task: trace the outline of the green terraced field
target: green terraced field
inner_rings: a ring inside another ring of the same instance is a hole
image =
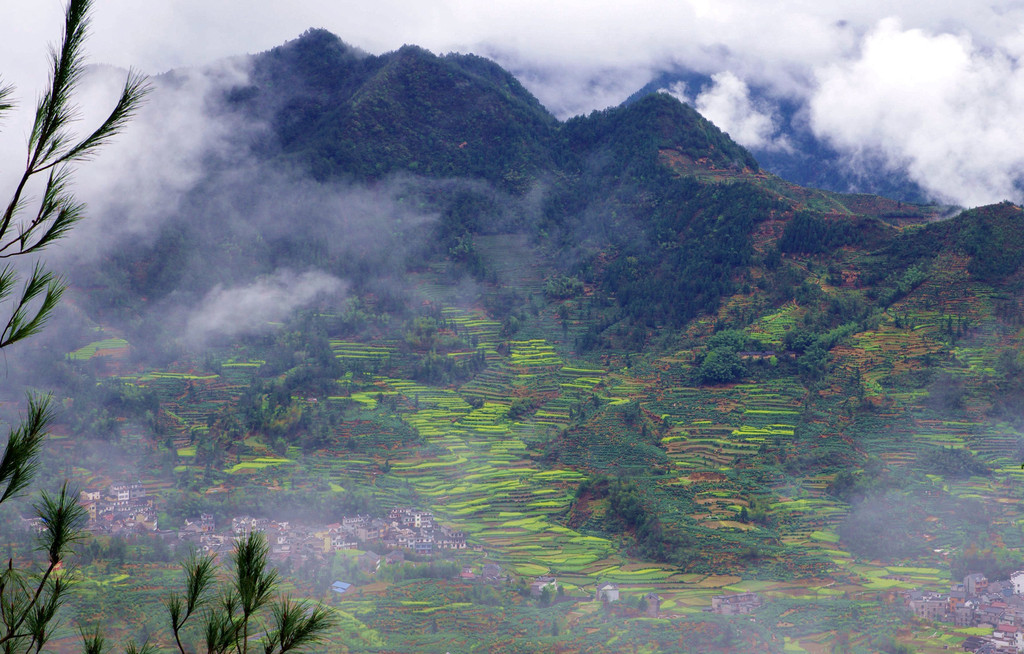
[[[275,457],[262,434],[251,434],[223,468],[232,478],[259,479],[286,487],[301,476],[319,478],[331,492],[369,491],[381,507],[408,505],[410,498],[435,512],[440,522],[463,530],[485,557],[524,577],[553,573],[570,588],[590,593],[599,581],[620,584],[626,593],[657,592],[674,614],[700,616],[714,594],[755,590],[773,598],[820,602],[914,587],[942,588],[947,573],[936,555],[897,565],[860,562],[837,535],[851,508],[825,493],[835,470],[802,475],[760,471],[756,464],[777,451],[791,457],[818,451],[829,457],[851,456],[850,429],[857,428],[859,455],[875,455],[890,466],[912,466],[918,453],[929,447],[967,447],[993,465],[1001,480],[1024,481],[1024,473],[1013,458],[1017,441],[1013,429],[984,420],[972,403],[978,381],[968,381],[968,408],[956,418],[935,415],[922,388],[893,386],[892,374],[915,372],[915,359],[934,351],[941,318],[907,301],[914,328],[897,330],[890,315],[875,329],[858,333],[832,351],[834,366],[859,370],[862,393],[882,408],[851,418],[840,404],[857,391],[851,374],[816,390],[813,398],[797,376],[767,374],[732,384],[693,386],[692,373],[699,349],[614,367],[579,361],[555,340],[534,336],[540,329],[510,340],[483,311],[441,307],[444,328],[474,338],[488,365],[467,383],[436,386],[403,378],[399,341],[329,340],[331,352],[347,368],[330,395],[321,396],[321,406],[340,415],[330,447],[306,455],[290,443],[287,457]],[[644,495],[667,524],[687,524],[705,555],[696,574],[685,574],[686,566],[637,561],[624,550],[630,535],[605,533],[608,502],[596,501],[588,514],[573,522],[577,486],[608,469],[639,479]],[[156,390],[161,400],[160,420],[174,436],[177,475],[193,470],[198,448],[184,438],[203,438],[219,409],[235,401],[265,363],[256,357],[238,356],[219,365],[219,374],[190,370],[149,371],[130,378],[133,383]],[[949,349],[959,377],[970,380],[995,374],[993,351],[1004,342],[988,336]],[[798,326],[804,310],[789,303],[752,323],[745,332],[778,349],[786,333]],[[951,483],[933,475],[931,479],[952,497],[977,500],[1011,510],[1005,487],[981,477]],[[418,615],[450,619],[448,612],[476,611],[477,605],[406,599],[397,604]],[[764,547],[759,564],[776,557],[776,567],[753,572],[734,552]],[[772,518],[771,524],[740,523],[740,514],[756,500]],[[1009,545],[1024,546],[1023,520],[1004,519],[1008,527],[1000,536]],[[352,626],[372,624],[355,600],[346,600]],[[791,652],[811,647],[821,633],[786,640]],[[117,343],[99,341],[72,354],[82,360]],[[317,411],[315,400],[298,391],[291,398],[306,411]],[[546,446],[560,441],[562,456],[545,461]],[[477,355],[475,350],[447,352],[449,360]],[[952,536],[933,541],[936,547],[951,547]],[[786,569],[800,571],[784,583]]]
[[[128,341],[121,338],[108,338],[103,340],[95,341],[66,355],[68,359],[79,361],[88,360],[96,356],[101,356],[105,353],[130,347]]]

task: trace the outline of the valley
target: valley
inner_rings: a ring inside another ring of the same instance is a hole
[[[4,418],[14,423],[24,386],[53,389],[58,410],[40,476],[51,487],[64,478],[95,494],[116,484],[140,484],[153,512],[92,522],[71,575],[80,583],[55,640],[63,652],[77,649],[79,626],[101,623],[113,638],[170,640],[162,600],[182,583],[177,564],[187,550],[186,526],[207,520],[222,530],[242,517],[306,529],[315,545],[275,551],[286,592],[324,602],[337,620],[324,651],[335,652],[937,652],[993,631],[914,618],[906,602],[907,590],[944,591],[971,572],[1002,580],[1024,566],[1023,357],[1024,210],[1009,202],[967,210],[801,188],[761,169],[752,155],[688,106],[661,92],[561,123],[509,74],[480,56],[431,54],[412,45],[378,57],[356,51],[321,29],[253,58],[247,81],[214,86],[206,100],[232,129],[204,155],[196,181],[165,204],[106,206],[100,221],[145,219],[145,237],[112,237],[100,254],[69,260],[71,289],[38,346],[10,360],[13,383],[0,399]],[[368,569],[362,563],[398,547],[386,534],[331,545],[330,525],[415,511],[465,540],[465,548],[404,547],[406,560]],[[9,558],[31,556],[30,503],[4,507]],[[761,604],[736,616],[710,610],[740,593],[755,593]],[[483,581],[489,565],[505,576]]]

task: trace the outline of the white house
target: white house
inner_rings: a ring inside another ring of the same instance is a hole
[[[1010,576],[1010,580],[1013,585],[1014,594],[1020,595],[1024,594],[1024,570],[1013,572]]]
[[[602,583],[597,588],[596,601],[614,602],[619,600],[619,589],[617,585],[612,583]]]

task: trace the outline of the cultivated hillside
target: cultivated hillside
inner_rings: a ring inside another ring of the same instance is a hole
[[[509,578],[490,593],[427,563],[394,572],[361,572],[347,555],[287,559],[297,590],[315,596],[340,576],[360,589],[335,599],[352,635],[337,651],[515,651],[741,651],[818,651],[842,632],[854,651],[877,651],[890,637],[928,647],[958,642],[956,632],[921,634],[892,606],[898,588],[939,588],[969,570],[1000,577],[1022,565],[1018,511],[1024,442],[1020,434],[1023,212],[1009,203],[948,215],[941,208],[803,188],[764,171],[752,155],[685,104],[662,94],[559,123],[506,72],[478,56],[437,56],[412,45],[378,57],[358,52],[324,31],[312,32],[252,59],[248,83],[215,89],[209,100],[216,116],[259,128],[232,142],[232,157],[210,156],[197,183],[172,201],[141,245],[126,244],[71,273],[77,314],[34,367],[65,401],[54,457],[88,486],[109,483],[126,468],[147,484],[169,528],[207,512],[221,522],[241,513],[326,524],[356,512],[384,515],[392,508],[415,505],[466,536],[468,550],[444,554],[473,571],[496,561]],[[709,616],[711,595],[756,590],[767,599],[755,622]],[[140,567],[128,583],[140,602],[124,609],[125,629],[150,619],[162,571]],[[525,585],[548,573],[565,586],[566,600],[540,606]],[[633,602],[601,608],[592,595],[603,582],[615,582]],[[99,566],[86,568],[97,605],[112,605]],[[648,592],[661,598],[657,619],[637,619],[646,609]]]

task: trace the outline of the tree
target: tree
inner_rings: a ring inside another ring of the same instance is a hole
[[[148,86],[143,76],[130,72],[114,109],[97,129],[79,140],[68,129],[77,116],[77,108],[72,99],[83,72],[83,44],[86,34],[91,0],[71,0],[66,10],[64,37],[60,49],[53,52],[49,85],[38,103],[28,143],[28,152],[24,170],[0,221],[0,260],[35,254],[65,235],[82,217],[84,208],[69,190],[74,164],[89,159],[126,124],[147,92]],[[10,299],[7,322],[0,333],[0,349],[37,333],[55,308],[65,287],[63,280],[37,262],[19,294],[14,290],[20,277],[14,266],[8,263],[0,272],[0,299]],[[28,201],[26,194],[30,181],[44,177],[45,181],[41,197],[37,203]],[[0,89],[0,115],[14,106],[10,99],[13,87],[5,86]]]
[[[738,379],[747,371],[743,362],[733,349],[726,347],[719,347],[710,351],[704,358],[699,367],[697,373],[698,380],[703,384],[729,383]]]
[[[216,594],[217,569],[213,556],[199,556],[193,553],[183,564],[186,575],[185,592],[171,595],[166,602],[175,644],[180,654],[200,650],[194,646],[186,647],[182,640],[189,620],[202,610],[202,621],[199,631],[204,638],[207,654],[247,653],[251,647],[262,649],[264,654],[282,654],[321,642],[326,632],[334,622],[333,616],[324,605],[293,600],[286,596],[272,601],[277,584],[277,571],[268,567],[269,546],[263,532],[252,532],[238,543],[232,557],[232,575],[229,582]],[[253,637],[259,630],[264,634],[258,641]],[[262,618],[268,609],[269,621]]]
[[[60,47],[52,49],[49,83],[37,105],[27,144],[27,155],[23,172],[0,218],[0,258],[6,261],[0,272],[0,351],[39,332],[56,307],[66,283],[38,261],[26,275],[13,264],[18,259],[34,256],[65,234],[83,215],[83,207],[69,190],[74,164],[88,159],[126,124],[149,89],[144,77],[130,71],[114,109],[99,127],[81,139],[68,129],[78,114],[73,99],[83,72],[83,44],[86,37],[91,0],[71,0],[66,8],[64,34]],[[46,555],[36,568],[20,569],[10,559],[0,574],[0,648],[5,653],[41,651],[52,633],[57,611],[67,598],[68,582],[62,569],[66,556],[81,537],[86,515],[66,482],[56,494],[42,493],[34,511],[41,520],[40,550]],[[10,429],[0,462],[0,504],[24,493],[35,476],[48,426],[53,417],[49,396],[29,396],[25,420]],[[0,118],[13,108],[13,86],[0,84]],[[29,190],[37,178],[42,186],[38,201],[29,200]]]
[[[539,606],[547,606],[551,603],[553,595],[550,584],[543,586],[539,598]]]

